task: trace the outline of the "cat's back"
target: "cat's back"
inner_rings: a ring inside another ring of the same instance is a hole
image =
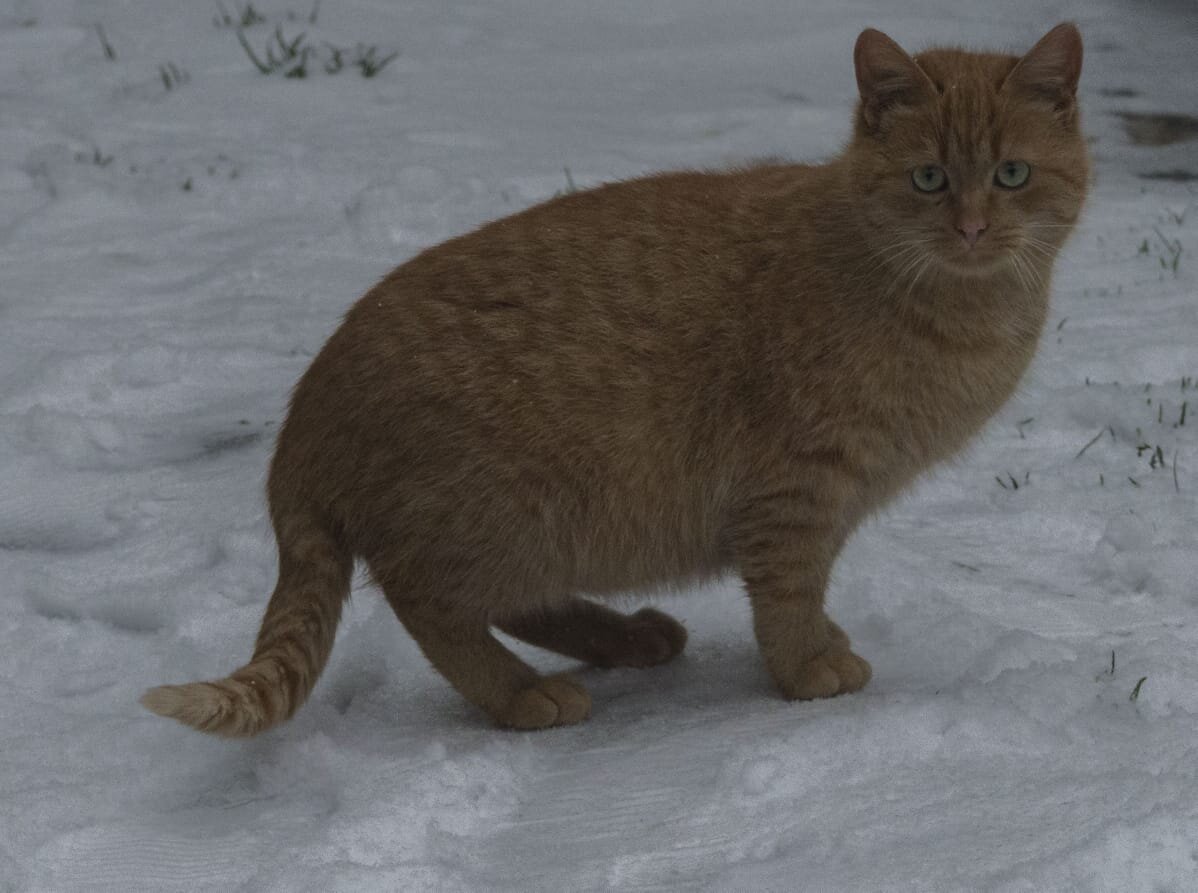
[[[774,210],[792,194],[818,190],[818,167],[772,164],[720,172],[679,171],[614,182],[584,191],[562,195],[428,249],[397,268],[358,304],[361,315],[402,314],[417,305],[451,304],[475,310],[502,304],[549,312],[563,305],[575,312],[632,304],[664,314],[678,308],[691,315],[706,297],[716,297],[716,289],[739,277],[771,225]]]
[[[773,325],[758,282],[773,257],[804,250],[803,217],[793,206],[819,194],[822,168],[796,165],[762,165],[728,172],[678,172],[613,183],[556,198],[426,250],[394,270],[353,307],[316,366],[335,369],[343,385],[377,379],[385,367],[404,379],[390,382],[390,400],[403,399],[394,388],[445,394],[448,401],[470,391],[473,410],[502,411],[517,398],[556,419],[561,414],[626,415],[645,401],[685,409],[687,393],[702,385],[718,401],[719,384]]]

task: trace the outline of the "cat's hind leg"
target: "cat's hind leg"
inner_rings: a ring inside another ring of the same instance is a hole
[[[588,718],[591,705],[590,696],[580,684],[565,675],[541,676],[500,643],[492,634],[482,612],[462,610],[445,610],[430,604],[419,605],[388,598],[398,617],[431,663],[466,699],[483,710],[499,725],[516,729],[529,730],[576,723]]]
[[[676,619],[649,607],[628,615],[580,597],[571,597],[562,603],[534,612],[496,621],[496,626],[509,635],[539,647],[600,667],[625,667],[644,668],[667,662],[682,652],[687,640],[686,630]]]

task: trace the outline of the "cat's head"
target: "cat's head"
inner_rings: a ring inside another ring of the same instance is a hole
[[[1082,39],[1074,24],[1061,24],[1049,31],[1024,57],[935,48],[911,57],[883,33],[869,28],[858,37],[854,58],[860,94],[849,158],[871,249],[902,276],[933,265],[964,275],[985,275],[1005,266],[1053,258],[1077,219],[1087,187],[1088,164],[1075,95],[1082,62]]]

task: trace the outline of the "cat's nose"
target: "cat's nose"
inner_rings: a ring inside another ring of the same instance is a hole
[[[987,223],[979,218],[974,218],[958,222],[956,229],[966,241],[970,248],[974,247],[982,233],[987,229]]]

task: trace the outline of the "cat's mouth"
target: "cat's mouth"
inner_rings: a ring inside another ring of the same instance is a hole
[[[960,275],[973,276],[983,276],[994,272],[1009,262],[1012,251],[1006,246],[1000,245],[994,240],[980,240],[974,245],[967,244],[964,240],[957,238],[939,253],[941,263],[950,270]]]

